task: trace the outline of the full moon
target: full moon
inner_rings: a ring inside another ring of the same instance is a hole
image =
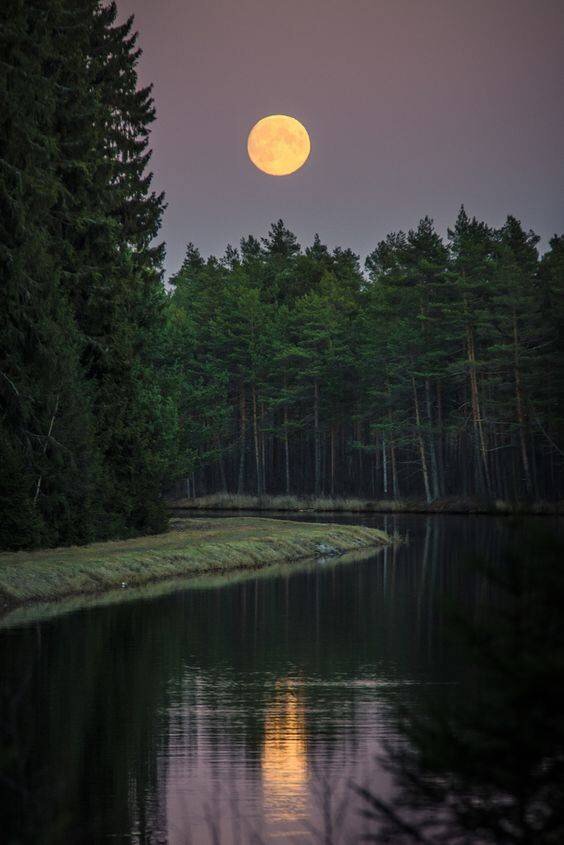
[[[301,168],[306,161],[310,153],[311,146],[308,132],[300,122],[291,116],[283,115],[270,115],[259,120],[250,131],[247,142],[247,149],[249,157],[253,164],[264,173],[275,176],[282,176],[290,174]]]

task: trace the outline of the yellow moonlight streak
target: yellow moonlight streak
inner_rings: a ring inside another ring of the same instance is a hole
[[[301,168],[309,156],[311,147],[309,136],[305,128],[299,121],[292,117],[284,115],[271,115],[261,119],[254,125],[249,134],[247,144],[248,156],[257,168],[270,175],[281,176],[290,174]]]

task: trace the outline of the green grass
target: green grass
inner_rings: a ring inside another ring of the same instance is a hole
[[[518,513],[551,515],[564,513],[564,502],[515,502],[499,500],[491,501],[479,501],[475,499],[460,497],[447,498],[428,503],[416,500],[394,499],[377,500],[348,497],[299,497],[290,495],[258,496],[219,493],[200,497],[175,500],[169,503],[172,509],[213,510],[245,510],[301,512],[402,513],[427,513],[490,514],[509,515]]]
[[[217,589],[247,581],[275,577],[288,577],[297,573],[310,572],[319,568],[319,560],[309,558],[290,562],[274,563],[259,568],[231,569],[226,571],[205,573],[201,575],[180,576],[125,589],[111,589],[102,593],[72,595],[55,601],[42,602],[38,601],[17,605],[0,616],[0,629],[12,628],[62,616],[84,608],[106,607],[132,601],[151,601],[183,589],[198,590]],[[376,548],[370,546],[324,559],[322,564],[325,571],[349,563],[370,559],[383,552],[383,546]]]
[[[170,529],[166,533],[127,540],[99,543],[86,546],[0,554],[0,604],[7,608],[28,602],[49,602],[73,595],[102,593],[126,585],[127,589],[166,579],[263,567],[275,563],[284,563],[382,545],[394,542],[384,532],[359,526],[295,522],[254,518],[237,517],[208,520],[194,519],[172,520]]]

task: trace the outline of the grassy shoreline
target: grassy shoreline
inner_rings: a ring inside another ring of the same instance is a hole
[[[354,550],[387,545],[395,541],[382,531],[358,526],[296,522],[259,518],[231,517],[207,521],[200,519],[172,520],[170,529],[165,533],[126,540],[63,548],[0,554],[0,609],[9,610],[19,605],[36,602],[50,602],[78,595],[94,595],[118,588],[129,589],[169,579],[261,568],[276,563],[288,563],[309,558],[340,555]]]
[[[310,558],[279,563],[271,563],[266,566],[231,569],[226,571],[172,577],[125,589],[115,588],[99,593],[73,595],[46,602],[36,601],[19,604],[0,613],[0,630],[28,625],[40,621],[57,618],[80,609],[106,607],[126,602],[149,601],[162,598],[186,589],[195,590],[220,589],[227,586],[281,576],[288,577],[297,573],[311,572],[319,567],[319,559]],[[324,571],[353,562],[373,558],[375,554],[383,553],[385,546],[374,547],[368,546],[324,559],[322,564]]]
[[[533,515],[555,515],[564,514],[564,502],[519,502],[503,500],[481,501],[460,497],[446,498],[429,503],[413,500],[380,500],[353,498],[307,497],[302,498],[290,495],[256,496],[219,493],[200,497],[171,500],[168,505],[172,511],[198,510],[205,511],[253,510],[262,511],[296,512],[403,513],[487,514],[504,515],[528,514]]]

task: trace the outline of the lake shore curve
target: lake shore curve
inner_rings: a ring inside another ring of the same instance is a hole
[[[250,517],[229,517],[209,519],[171,519],[169,530],[163,534],[78,546],[0,554],[0,611],[35,602],[55,602],[72,596],[100,594],[118,588],[125,590],[169,579],[266,567],[272,564],[287,563],[313,558],[335,557],[351,551],[388,545],[398,541],[381,530],[355,525],[295,522],[285,520]]]

